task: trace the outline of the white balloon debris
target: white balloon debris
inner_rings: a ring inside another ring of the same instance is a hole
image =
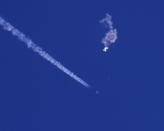
[[[104,17],[101,21],[100,19],[100,23],[102,23],[106,24],[109,30],[108,31],[107,33],[106,31],[105,37],[101,40],[103,41],[101,41],[103,45],[104,43],[104,47],[103,51],[106,52],[109,48],[109,47],[113,42],[114,44],[117,38],[117,30],[113,28],[113,23],[111,19],[112,19],[112,15],[111,17],[107,12],[105,19]]]

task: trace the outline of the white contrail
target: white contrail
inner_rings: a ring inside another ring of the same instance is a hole
[[[1,16],[0,18],[0,26],[2,26],[4,30],[11,32],[14,37],[15,35],[18,39],[26,44],[28,48],[30,48],[35,52],[41,56],[41,57],[45,59],[58,68],[71,77],[75,80],[80,83],[84,86],[88,88],[89,87],[91,86],[88,84],[83,80],[68,69],[65,67],[59,62],[54,58],[51,56],[39,46],[34,43],[31,39],[25,36],[25,34],[24,34],[17,29],[4,19]]]

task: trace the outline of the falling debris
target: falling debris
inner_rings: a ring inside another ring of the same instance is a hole
[[[108,28],[108,32],[106,32],[105,37],[101,40],[103,41],[101,41],[103,45],[104,43],[104,47],[103,51],[106,52],[108,51],[106,50],[108,50],[110,45],[114,43],[115,43],[115,42],[117,38],[117,30],[113,28],[113,24],[111,18],[112,20],[112,16],[111,16],[107,13],[105,18],[103,18],[100,22],[100,23],[104,23]]]
[[[106,48],[105,46],[103,50],[105,53],[108,49],[107,45]]]

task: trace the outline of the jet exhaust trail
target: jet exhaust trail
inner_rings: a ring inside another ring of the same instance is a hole
[[[88,88],[91,86],[88,84],[83,80],[68,69],[65,67],[58,61],[50,55],[39,46],[37,45],[29,38],[24,34],[17,29],[4,19],[1,16],[0,18],[0,26],[2,26],[4,30],[5,30],[12,33],[12,35],[17,37],[18,39],[26,44],[28,48],[31,48],[34,52],[38,54],[43,58],[48,61],[53,65],[55,66],[62,71],[78,82],[84,86]]]

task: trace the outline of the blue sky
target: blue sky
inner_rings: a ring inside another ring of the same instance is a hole
[[[97,1],[79,0],[62,1],[56,0],[31,0],[25,1],[15,0],[17,1],[2,0],[0,4],[0,15],[25,34],[55,58],[72,71],[91,85],[91,89],[87,89],[58,69],[26,47],[24,43],[21,42],[9,32],[0,29],[0,41],[1,45],[0,52],[0,127],[0,131],[27,131],[31,130],[40,131],[44,130],[53,131],[139,131],[163,131],[164,127],[163,99],[163,55],[163,31],[164,27],[163,24],[164,20],[163,15],[163,2],[159,0],[142,1],[142,0],[133,1],[127,0],[123,1],[119,0],[95,0]],[[110,46],[109,52],[105,53],[102,51],[103,47],[101,40],[106,31],[105,27],[98,21],[105,17],[105,13],[110,13],[112,16],[113,23],[118,32],[118,37],[117,42]],[[98,94],[95,93],[98,89]]]

